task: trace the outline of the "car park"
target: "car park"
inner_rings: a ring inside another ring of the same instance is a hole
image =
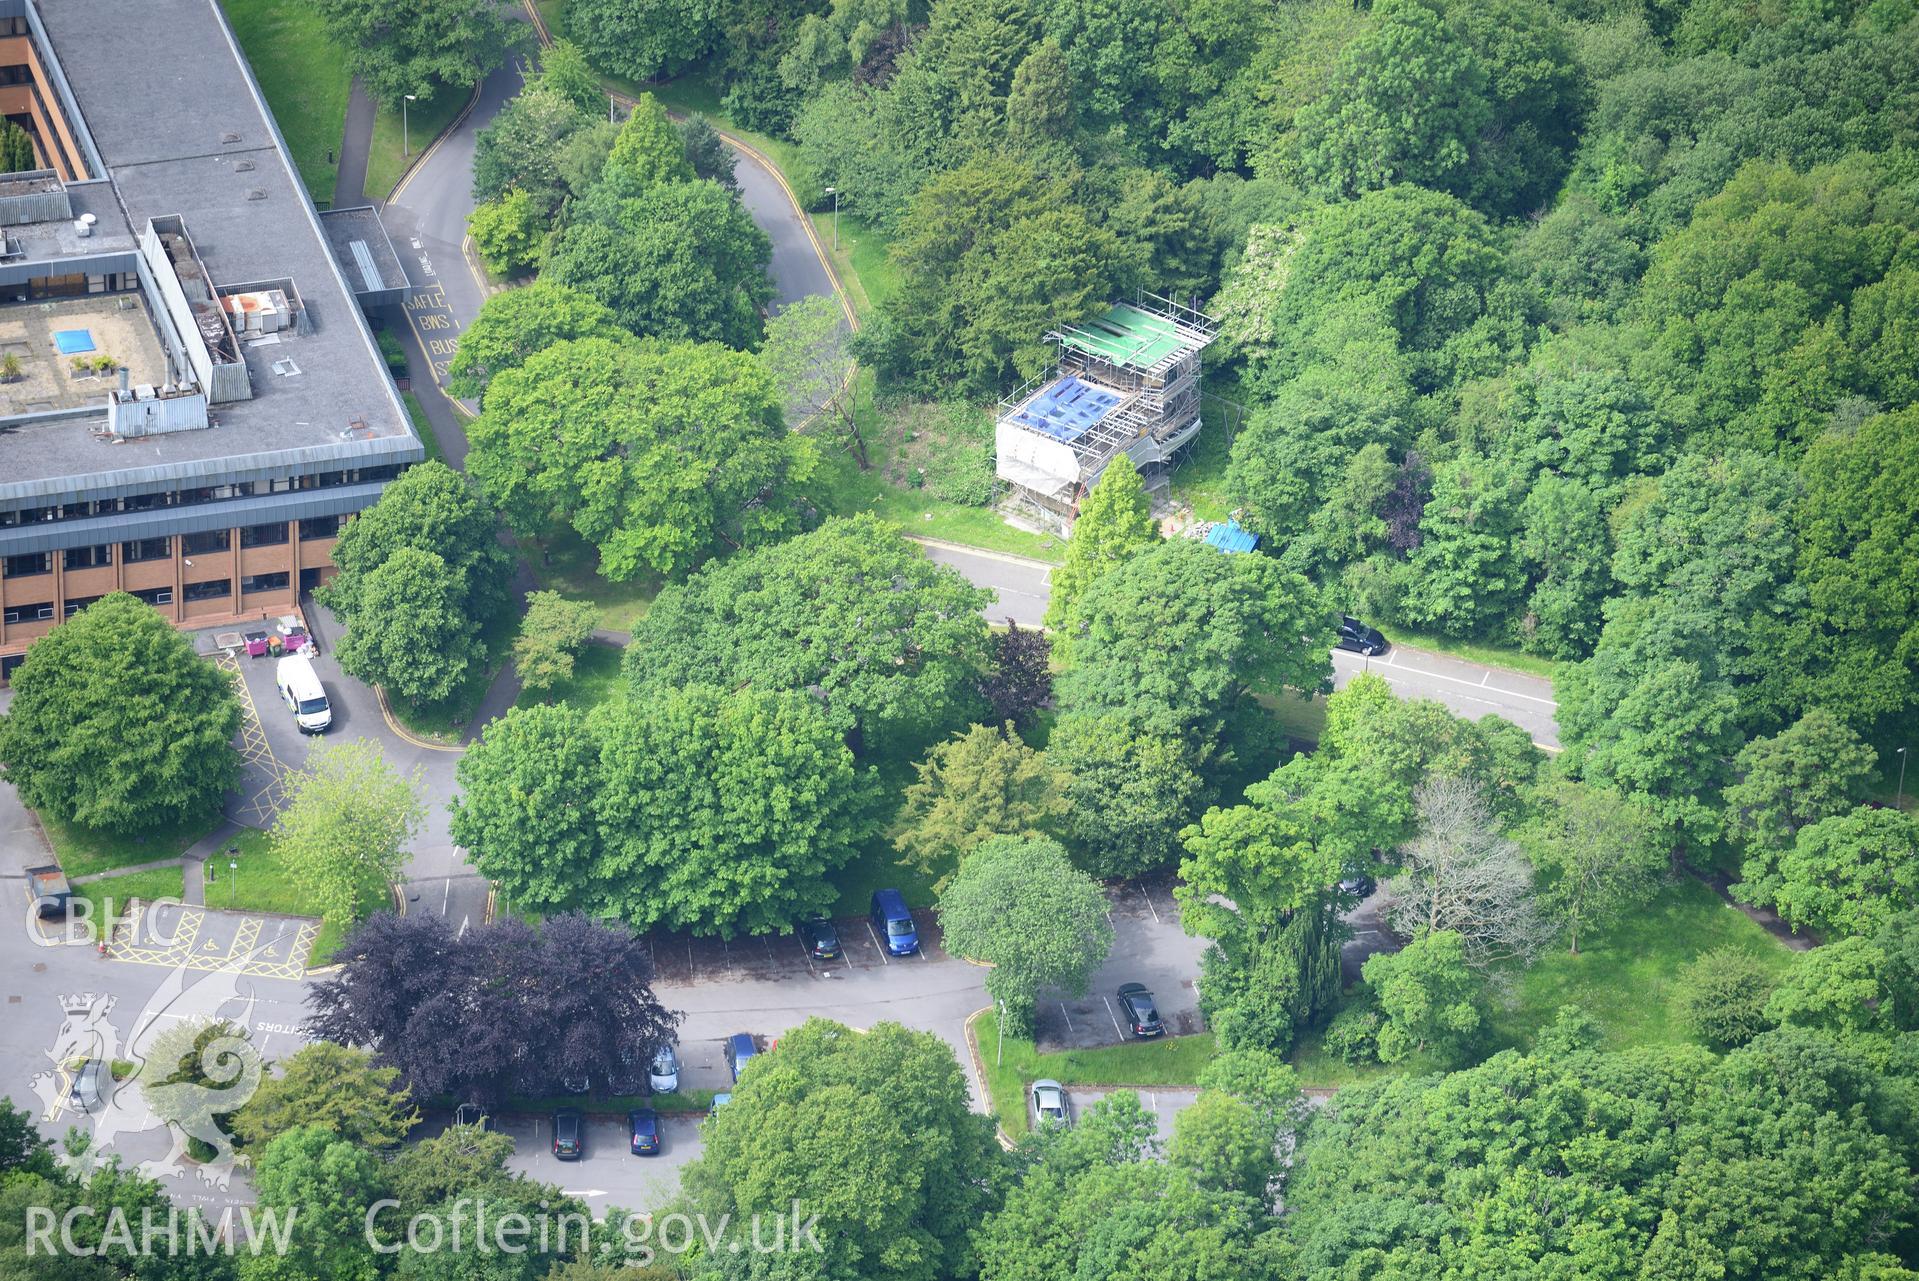
[[[841,954],[841,946],[837,930],[832,921],[821,916],[800,921],[797,928],[798,935],[809,956],[815,960],[829,960],[838,958]]]
[[[1118,989],[1117,997],[1130,1032],[1134,1037],[1147,1038],[1161,1035],[1165,1029],[1157,1010],[1153,995],[1143,984],[1129,982]]]
[[[1034,1082],[1030,1090],[1036,1125],[1052,1124],[1065,1125],[1069,1123],[1067,1095],[1063,1087],[1057,1080],[1042,1079]]]
[[[673,1043],[665,1043],[655,1052],[649,1065],[648,1084],[654,1093],[669,1093],[678,1091],[680,1082],[680,1065]]]
[[[658,1114],[652,1108],[636,1109],[628,1114],[628,1128],[631,1153],[637,1155],[658,1155],[662,1148],[661,1129]]]
[[[562,1161],[580,1160],[584,1154],[584,1128],[581,1112],[571,1108],[558,1110],[553,1117],[553,1131],[552,1150],[555,1158]]]
[[[883,888],[873,892],[870,905],[870,923],[875,936],[889,953],[895,956],[911,955],[920,949],[915,923],[901,893],[895,888]]]
[[[1337,627],[1337,637],[1335,647],[1367,656],[1382,654],[1388,649],[1388,643],[1381,632],[1349,616],[1342,616]]]
[[[728,1038],[723,1048],[723,1053],[731,1074],[732,1080],[737,1083],[745,1066],[758,1052],[756,1043],[752,1035],[747,1033],[736,1033]]]

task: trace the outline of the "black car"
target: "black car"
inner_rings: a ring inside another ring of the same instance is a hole
[[[105,1078],[106,1065],[101,1059],[88,1058],[73,1076],[68,1099],[77,1111],[91,1114],[101,1110],[103,1102],[103,1082]]]
[[[561,1109],[554,1114],[552,1150],[556,1159],[563,1161],[579,1160],[583,1155],[583,1123],[581,1113],[574,1109]]]
[[[1161,1035],[1165,1030],[1156,1008],[1153,995],[1150,990],[1138,983],[1129,983],[1119,988],[1117,996],[1133,1036],[1145,1038]]]
[[[1384,653],[1389,646],[1382,633],[1349,616],[1342,616],[1338,626],[1337,648],[1370,656]]]
[[[1365,871],[1351,871],[1338,882],[1338,890],[1343,894],[1348,896],[1356,903],[1362,903],[1371,897],[1378,887],[1375,877]]]
[[[841,954],[841,946],[837,931],[832,921],[822,917],[803,920],[798,924],[798,935],[809,956],[815,960],[829,960],[838,958]]]
[[[633,1110],[628,1115],[628,1124],[631,1152],[636,1155],[657,1155],[661,1150],[661,1136],[658,1115],[652,1108]]]

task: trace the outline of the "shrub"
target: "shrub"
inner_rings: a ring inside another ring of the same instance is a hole
[[[889,411],[884,433],[896,444],[884,471],[889,482],[923,488],[935,498],[968,505],[987,506],[999,495],[995,470],[992,419],[965,402],[908,400]]]
[[[1333,1018],[1323,1038],[1323,1046],[1326,1052],[1350,1064],[1363,1065],[1378,1062],[1378,1036],[1383,1020],[1376,1002],[1369,992],[1357,998]]]
[[[1722,1052],[1743,1045],[1771,1027],[1764,1011],[1776,979],[1757,957],[1738,948],[1720,948],[1704,954],[1679,972],[1675,999],[1676,1011],[1687,1030],[1703,1043]]]

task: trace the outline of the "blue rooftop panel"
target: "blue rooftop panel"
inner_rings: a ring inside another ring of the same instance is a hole
[[[1215,524],[1208,533],[1205,540],[1207,544],[1227,553],[1238,553],[1251,552],[1257,545],[1259,536],[1240,527],[1234,519],[1221,524]]]
[[[1050,384],[1019,407],[1010,417],[1015,423],[1065,443],[1072,443],[1110,414],[1120,403],[1121,395],[1069,375]]]

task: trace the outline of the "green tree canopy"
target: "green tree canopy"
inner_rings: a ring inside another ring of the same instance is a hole
[[[870,515],[831,520],[808,534],[709,566],[682,585],[667,587],[638,625],[624,667],[636,691],[663,689],[695,680],[779,690],[812,690],[838,725],[859,731],[867,749],[873,736],[901,735],[921,742],[970,718],[975,678],[988,661],[989,641],[982,611],[991,593],[971,586],[954,570],[931,562],[893,527]]]
[[[1061,790],[1063,780],[1042,754],[1028,747],[1008,726],[1004,729],[977,725],[936,745],[914,767],[918,777],[905,788],[901,809],[894,826],[893,843],[906,862],[929,874],[952,860],[962,861],[989,836],[1018,836],[1048,830],[1068,812]]]
[[[582,0],[566,10],[565,31],[595,67],[609,74],[637,81],[650,81],[675,74],[708,50],[717,31],[721,8],[710,0]]]
[[[685,154],[684,141],[667,116],[666,111],[651,94],[641,94],[621,128],[608,157],[601,178],[622,196],[636,196],[657,184],[692,182],[696,176]]]
[[[538,590],[527,595],[527,608],[513,647],[513,662],[523,687],[544,691],[572,677],[576,655],[590,640],[600,621],[600,609],[590,601],[568,599],[555,592]]]
[[[589,338],[617,339],[626,336],[610,310],[588,295],[541,278],[533,283],[488,296],[478,315],[461,336],[457,352],[450,363],[448,389],[458,396],[481,397],[494,376],[519,367],[539,351],[571,340]]]
[[[762,309],[774,298],[768,271],[772,245],[733,194],[712,181],[660,182],[628,197],[616,184],[603,184],[586,202],[582,217],[557,231],[549,242],[543,275],[554,283],[573,287],[605,303],[622,326],[637,334],[691,342],[720,342],[740,350],[756,346],[762,334]]]
[[[1548,918],[1566,931],[1570,952],[1577,953],[1582,932],[1589,938],[1653,895],[1667,861],[1645,815],[1615,791],[1559,780],[1547,788],[1538,820],[1521,833],[1521,841],[1534,866],[1547,878],[1538,900]]]
[[[1846,725],[1824,709],[1814,708],[1777,735],[1752,740],[1742,748],[1733,765],[1737,780],[1724,790],[1730,834],[1743,849],[1741,897],[1753,903],[1770,903],[1777,887],[1777,860],[1806,825],[1848,812],[1861,802],[1877,774],[1875,756]]]
[[[1791,848],[1779,856],[1779,884],[1772,898],[1782,917],[1796,926],[1806,925],[1827,935],[1872,935],[1897,916],[1919,906],[1919,822],[1902,810],[1861,807],[1848,813],[1823,819],[1800,830]]]
[[[973,1275],[972,1235],[998,1200],[1005,1165],[989,1119],[972,1110],[965,1081],[949,1047],[937,1036],[882,1021],[864,1034],[817,1017],[781,1037],[778,1051],[753,1061],[730,1099],[703,1127],[703,1151],[682,1176],[688,1202],[717,1225],[726,1214],[732,1227],[717,1230],[744,1235],[752,1215],[791,1215],[796,1201],[802,1216],[819,1215],[817,1234],[827,1254],[818,1264],[832,1273],[881,1281],[940,1281]]]
[[[1105,896],[1095,879],[1072,865],[1064,848],[1050,838],[1027,835],[989,837],[968,854],[939,896],[939,917],[946,949],[993,966],[986,976],[987,993],[1002,1004],[1008,1032],[1030,1036],[1037,991],[1055,988],[1082,997],[1092,974],[1104,961],[1114,939]]]
[[[1047,760],[1064,775],[1068,808],[1063,832],[1082,866],[1100,877],[1132,876],[1167,864],[1178,856],[1180,834],[1213,795],[1201,769],[1210,757],[1204,748],[1189,745],[1181,734],[1133,713],[1092,711],[1061,716],[1049,739]]]
[[[320,589],[320,600],[351,623],[361,610],[367,577],[404,548],[433,552],[458,579],[469,631],[504,607],[511,559],[498,543],[495,518],[464,476],[436,460],[413,465],[383,490],[379,502],[344,525],[331,557],[339,572]]]
[[[487,658],[470,605],[467,577],[435,552],[406,545],[390,555],[356,582],[355,608],[347,614],[348,631],[338,644],[335,655],[343,671],[384,688],[416,706],[438,703],[450,697]]]
[[[425,102],[442,89],[468,90],[501,63],[517,38],[512,25],[500,9],[484,0],[318,0],[316,6],[331,35],[344,51],[347,69],[366,84],[372,95],[390,109],[412,93]]]
[[[240,772],[232,742],[241,725],[241,710],[228,676],[195,654],[191,643],[147,605],[131,596],[116,593],[102,598],[34,643],[11,676],[13,699],[0,724],[0,765],[26,805],[64,821],[123,832],[216,814]]]
[[[468,230],[476,250],[493,275],[511,278],[529,271],[536,263],[546,230],[545,219],[530,194],[514,187],[495,200],[478,205],[468,217]]]
[[[504,105],[475,138],[472,197],[479,202],[494,202],[517,190],[522,192],[543,224],[555,214],[569,186],[562,158],[571,139],[588,130],[596,118],[558,88],[536,81]]]
[[[381,1274],[380,1261],[365,1236],[367,1208],[380,1198],[385,1186],[382,1163],[375,1153],[318,1125],[287,1130],[255,1157],[253,1181],[260,1208],[292,1215],[291,1246],[284,1255],[270,1250],[242,1259],[242,1276],[249,1281],[274,1281],[291,1276],[324,1276],[345,1281],[375,1281]]]
[[[1380,1059],[1391,1064],[1417,1054],[1427,1054],[1440,1063],[1457,1063],[1469,1054],[1484,1021],[1480,995],[1480,979],[1467,966],[1463,940],[1455,931],[1426,932],[1398,952],[1381,952],[1367,959],[1362,974],[1376,995],[1383,1020],[1378,1034]]]
[[[345,926],[357,921],[370,884],[378,890],[401,877],[407,857],[407,844],[425,822],[426,810],[419,797],[420,772],[402,775],[386,764],[379,741],[365,739],[315,746],[303,770],[292,778],[289,798],[276,817],[272,833],[274,851],[313,907],[330,920]]]
[[[371,1052],[326,1041],[311,1041],[279,1065],[279,1073],[263,1078],[253,1097],[232,1116],[235,1132],[250,1145],[264,1146],[290,1130],[309,1125],[324,1129],[348,1143],[371,1149],[396,1147],[421,1116],[399,1084],[397,1067],[375,1065]]]
[[[1081,502],[1063,564],[1050,574],[1050,594],[1045,620],[1048,627],[1057,629],[1066,625],[1084,591],[1100,574],[1158,540],[1158,530],[1151,514],[1151,504],[1138,471],[1130,458],[1122,454],[1109,464]]]
[[[457,762],[458,791],[451,803],[450,837],[471,854],[476,867],[499,887],[507,901],[545,913],[585,903],[591,891],[605,846],[595,808],[602,789],[598,742],[579,706],[565,703],[511,709],[485,727],[480,738]]]
[[[722,545],[754,545],[791,533],[798,526],[792,491],[814,464],[811,443],[785,430],[777,389],[756,359],[713,344],[670,344],[585,338],[550,346],[490,382],[484,412],[469,428],[471,473],[517,531],[536,537],[563,523],[600,550],[600,573],[618,582],[643,572],[682,575]]]

